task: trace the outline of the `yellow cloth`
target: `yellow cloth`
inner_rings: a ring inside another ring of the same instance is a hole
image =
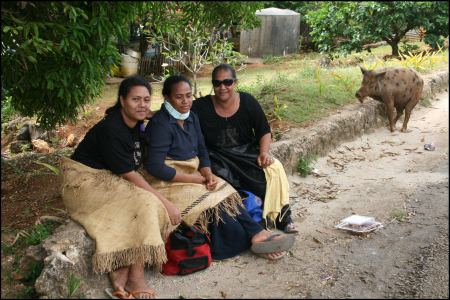
[[[264,202],[263,214],[263,218],[272,220],[274,222],[277,217],[281,212],[281,208],[289,203],[289,183],[284,169],[282,164],[278,159],[274,158],[274,162],[269,166],[263,169],[264,171],[267,184],[266,185],[266,190]]]

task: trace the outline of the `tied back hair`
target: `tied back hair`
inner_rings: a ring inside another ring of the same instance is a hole
[[[173,76],[169,76],[164,82],[162,91],[162,95],[166,97],[167,97],[171,94],[173,87],[177,84],[181,82],[185,82],[192,88],[191,82],[184,76],[182,75],[171,75]]]
[[[118,110],[122,107],[120,101],[120,97],[126,98],[131,89],[132,88],[136,86],[142,86],[146,87],[149,92],[150,96],[151,95],[152,89],[150,84],[147,80],[140,76],[136,75],[136,76],[129,77],[122,81],[119,87],[117,101],[114,105],[106,109],[105,114],[107,115],[114,111]]]
[[[229,71],[231,74],[233,79],[237,79],[236,73],[235,69],[229,64],[223,63],[215,67],[212,72],[212,80],[214,80],[217,74],[220,70]]]

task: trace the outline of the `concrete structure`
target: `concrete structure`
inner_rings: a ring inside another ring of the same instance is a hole
[[[300,28],[300,14],[287,9],[267,8],[256,12],[256,14],[261,20],[261,26],[251,30],[242,30],[240,34],[240,53],[252,57],[260,57],[267,55],[280,56],[296,52],[298,47]]]

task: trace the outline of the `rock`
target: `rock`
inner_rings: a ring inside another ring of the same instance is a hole
[[[31,140],[39,139],[44,140],[48,142],[50,138],[51,134],[50,132],[43,129],[35,125],[31,124],[29,127],[29,129]]]
[[[31,124],[24,124],[20,129],[16,137],[16,140],[27,141],[31,141],[31,137],[29,129],[30,125]]]
[[[45,256],[45,252],[41,245],[37,245],[35,246],[31,246],[27,248],[26,253],[22,258],[19,263],[21,272],[19,273],[24,274],[28,274],[36,272],[36,267],[42,267]]]
[[[8,122],[4,127],[4,133],[13,133],[17,131],[21,126],[22,128],[21,124],[23,124],[28,121],[29,121],[29,119],[25,117],[17,117],[19,118],[15,118]]]
[[[39,139],[35,139],[37,140],[32,140],[33,149],[37,152],[40,153],[50,153],[54,152],[54,149],[50,147],[46,141]]]
[[[66,140],[66,146],[69,147],[74,147],[76,145],[77,141],[76,136],[72,133],[70,134],[69,135]]]
[[[68,223],[63,225],[56,229],[53,235],[45,240],[42,244],[46,256],[44,260],[44,268],[41,274],[36,281],[35,288],[38,294],[43,298],[57,299],[66,298],[69,296],[68,284],[69,280],[75,276],[80,279],[80,286],[77,290],[75,295],[71,296],[81,295],[86,296],[91,293],[87,279],[92,275],[92,256],[94,252],[94,242],[87,235],[84,229],[80,225],[70,220]]]

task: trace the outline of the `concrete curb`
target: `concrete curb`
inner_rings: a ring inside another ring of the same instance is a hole
[[[387,117],[385,111],[384,104],[377,101],[366,100],[363,104],[355,103],[346,106],[333,115],[323,118],[316,123],[308,127],[291,129],[281,140],[273,143],[271,147],[271,153],[281,161],[287,174],[294,174],[299,157],[310,155],[323,156],[343,142],[351,140],[369,131],[387,124]],[[437,93],[448,88],[448,83],[449,71],[448,70],[422,76],[424,79],[424,88],[422,94],[422,99],[430,99]]]

